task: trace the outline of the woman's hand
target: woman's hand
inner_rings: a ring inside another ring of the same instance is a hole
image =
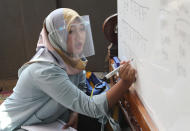
[[[78,113],[74,112],[70,115],[70,117],[68,122],[63,128],[63,129],[67,129],[68,127],[72,127],[76,129],[77,129],[78,119]]]
[[[131,85],[134,81],[135,83],[136,77],[135,78],[136,70],[135,69],[131,67],[130,62],[131,61],[126,62],[124,61],[119,64],[124,65],[120,68],[119,72],[119,76],[122,80],[127,81],[125,82],[129,84],[127,85]]]

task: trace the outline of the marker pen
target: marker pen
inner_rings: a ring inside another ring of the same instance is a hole
[[[107,80],[119,71],[119,69],[124,65],[120,65],[120,66],[116,68],[112,71],[108,73],[108,74],[104,76],[103,80]],[[134,60],[132,59],[131,59],[130,62]]]

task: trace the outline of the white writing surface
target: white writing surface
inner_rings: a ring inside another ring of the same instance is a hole
[[[137,81],[134,85],[139,96],[157,127],[162,131],[177,131],[181,130],[186,131],[190,130],[190,54],[190,0],[118,0],[118,15],[119,57],[122,60],[128,60],[133,59],[132,63],[138,72]]]

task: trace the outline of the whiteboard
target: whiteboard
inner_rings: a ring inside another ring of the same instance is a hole
[[[190,0],[118,0],[118,45],[119,43],[118,54],[120,59],[125,61],[133,59],[132,64],[137,71],[137,81],[134,85],[137,92],[140,98],[151,117],[160,131],[190,131],[190,55]]]

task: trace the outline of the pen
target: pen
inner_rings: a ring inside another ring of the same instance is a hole
[[[112,71],[108,73],[108,74],[104,76],[103,80],[107,80],[119,71],[119,69],[124,65],[120,65],[120,66],[116,68]],[[134,60],[132,59],[131,59],[130,62]]]

